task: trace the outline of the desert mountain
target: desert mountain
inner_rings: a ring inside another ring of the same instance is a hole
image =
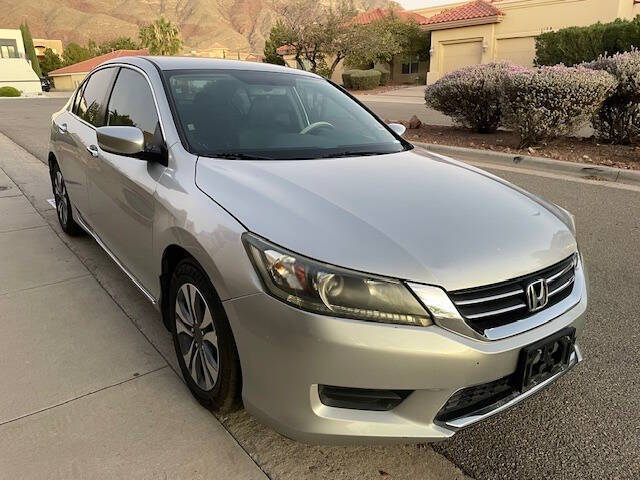
[[[264,41],[276,17],[268,0],[17,0],[0,0],[0,10],[3,14],[0,20],[0,28],[17,28],[22,21],[26,19],[35,38],[61,39],[65,45],[72,41],[85,45],[90,38],[98,43],[119,36],[128,36],[137,41],[138,25],[151,22],[162,14],[180,27],[186,52],[192,49],[203,50],[219,47],[248,52],[262,52]],[[355,7],[361,10],[392,4],[392,0],[355,0]]]

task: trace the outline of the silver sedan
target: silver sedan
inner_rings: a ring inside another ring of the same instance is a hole
[[[67,234],[89,233],[160,311],[165,325],[172,333],[179,364],[190,392],[206,407],[222,413],[241,406],[285,435],[302,441],[328,443],[436,441],[520,402],[557,379],[583,359],[577,342],[587,306],[587,281],[571,214],[477,168],[421,150],[402,138],[402,125],[387,125],[341,88],[314,74],[270,65],[207,59],[138,57],[118,59],[101,65],[86,78],[65,107],[52,117],[49,162],[59,221]]]

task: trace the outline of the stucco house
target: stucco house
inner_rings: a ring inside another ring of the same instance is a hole
[[[44,57],[44,53],[47,48],[52,50],[55,54],[61,57],[63,52],[63,45],[61,40],[51,39],[46,39],[34,38],[33,40],[34,46],[38,60],[42,60]]]
[[[7,86],[13,87],[19,90],[24,94],[42,94],[40,79],[33,70],[29,61],[26,56],[24,45],[20,29],[0,29],[0,87]]]
[[[638,0],[476,0],[413,10],[428,19],[422,26],[431,32],[430,67],[426,83],[431,84],[447,73],[463,66],[504,60],[531,67],[535,56],[535,37],[541,33],[571,26],[586,26],[599,22],[610,22],[617,18],[630,19],[640,13],[640,4]]]
[[[90,71],[105,61],[124,56],[136,56],[147,55],[150,53],[145,49],[139,50],[119,50],[102,55],[71,65],[49,72],[49,77],[53,80],[54,86],[57,90],[74,90],[84,79]]]

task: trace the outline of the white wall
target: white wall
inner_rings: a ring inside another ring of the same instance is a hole
[[[5,86],[11,86],[19,90],[25,94],[33,94],[42,93],[40,80],[31,67],[30,63],[26,58],[24,46],[20,30],[14,29],[0,29],[0,39],[16,40],[18,58],[0,58],[0,87]]]

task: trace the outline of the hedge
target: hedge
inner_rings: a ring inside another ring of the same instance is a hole
[[[350,74],[350,78],[351,88],[355,90],[365,90],[372,89],[380,85],[380,81],[381,75],[380,71],[373,69],[368,70],[353,70]]]
[[[576,68],[561,66],[554,66],[513,72],[504,76],[502,94],[503,122],[506,127],[516,132],[520,138],[520,148],[535,144],[547,138],[565,135],[574,132],[585,124],[596,113],[603,103],[615,90],[617,83],[616,79],[607,72],[590,70],[582,67]]]
[[[9,86],[3,86],[5,87],[0,87],[0,97],[19,97],[21,96],[21,92],[17,89],[13,87]]]
[[[482,133],[495,132],[502,122],[501,96],[503,77],[510,71],[520,71],[524,69],[513,64],[503,63],[491,63],[493,64],[475,65],[461,68],[446,75],[425,89],[425,101],[428,106],[450,116],[456,123]]]
[[[375,69],[380,72],[381,75],[379,84],[382,86],[386,85],[389,82],[390,78],[390,72],[386,70],[380,69]]]
[[[535,64],[540,65],[555,65],[561,63],[568,66],[573,66],[585,62],[593,61],[604,55],[630,51],[634,47],[640,47],[640,14],[632,21],[618,19],[610,23],[598,23],[585,27],[571,27],[552,32],[544,33],[536,37],[536,55]]]
[[[602,57],[595,61],[584,64],[586,68],[608,72],[615,77],[618,83],[615,91],[604,103],[592,120],[596,136],[602,140],[610,143],[629,144],[632,138],[640,130],[640,51],[634,50],[627,53],[617,54],[607,57]]]
[[[351,76],[351,75],[354,70],[345,70],[342,74],[343,86],[348,89],[352,89]]]

